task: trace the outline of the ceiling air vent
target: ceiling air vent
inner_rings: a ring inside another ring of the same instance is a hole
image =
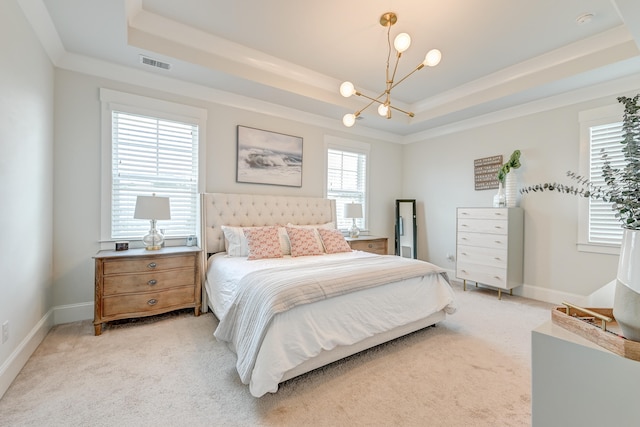
[[[143,55],[140,55],[140,60],[143,64],[162,69],[166,70],[170,70],[171,66],[171,64],[154,59]]]

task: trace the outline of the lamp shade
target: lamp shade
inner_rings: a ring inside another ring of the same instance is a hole
[[[136,207],[135,206],[134,218],[137,219],[162,220],[167,220],[171,219],[170,212],[170,204],[169,197],[147,196],[137,196]]]
[[[344,205],[344,217],[347,218],[362,218],[363,216],[362,208],[362,204],[358,203],[348,203]]]

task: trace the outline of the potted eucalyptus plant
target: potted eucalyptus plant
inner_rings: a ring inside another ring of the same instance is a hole
[[[614,315],[626,338],[640,342],[640,116],[639,95],[632,97],[618,97],[617,101],[624,104],[622,149],[625,164],[619,168],[612,167],[606,153],[602,153],[603,163],[602,173],[605,185],[595,185],[586,178],[571,172],[566,174],[575,181],[577,185],[569,185],[554,183],[546,183],[526,187],[520,190],[522,194],[544,191],[555,191],[603,201],[610,203],[623,229],[623,235],[618,266],[614,304]]]

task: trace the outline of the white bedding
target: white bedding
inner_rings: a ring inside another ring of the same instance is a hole
[[[442,274],[431,275],[404,280],[350,293],[345,295],[295,307],[274,317],[265,335],[249,378],[242,380],[249,383],[251,394],[258,397],[268,392],[276,392],[285,373],[322,352],[331,350],[337,346],[351,345],[371,336],[423,318],[441,310],[451,313],[455,311],[454,294]],[[234,298],[236,286],[242,277],[252,271],[285,266],[291,264],[311,264],[324,263],[328,259],[347,260],[351,258],[378,256],[364,252],[355,251],[349,253],[293,258],[289,257],[248,261],[242,257],[229,257],[223,252],[209,258],[206,288],[211,307],[218,318],[224,319]],[[235,350],[235,343],[229,343],[231,348]]]

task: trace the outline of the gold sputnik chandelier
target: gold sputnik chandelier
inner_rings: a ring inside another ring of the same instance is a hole
[[[374,103],[378,103],[378,114],[389,119],[392,117],[392,109],[403,113],[410,117],[414,117],[414,113],[396,107],[391,104],[391,90],[406,79],[415,72],[421,69],[426,65],[432,67],[438,65],[442,56],[441,52],[437,49],[433,49],[428,52],[423,62],[422,62],[404,77],[395,82],[395,78],[398,64],[403,52],[407,50],[411,43],[411,37],[406,33],[400,33],[395,37],[393,45],[396,51],[396,61],[390,76],[391,41],[390,36],[390,29],[397,21],[397,15],[393,12],[387,12],[382,15],[379,21],[382,26],[387,28],[387,32],[388,52],[386,66],[386,84],[385,89],[378,97],[374,98],[368,96],[356,90],[352,82],[346,81],[341,84],[340,89],[341,96],[348,97],[354,95],[361,96],[370,100],[366,106],[352,114],[346,114],[343,118],[343,124],[348,127],[353,126],[357,117],[365,110]]]

